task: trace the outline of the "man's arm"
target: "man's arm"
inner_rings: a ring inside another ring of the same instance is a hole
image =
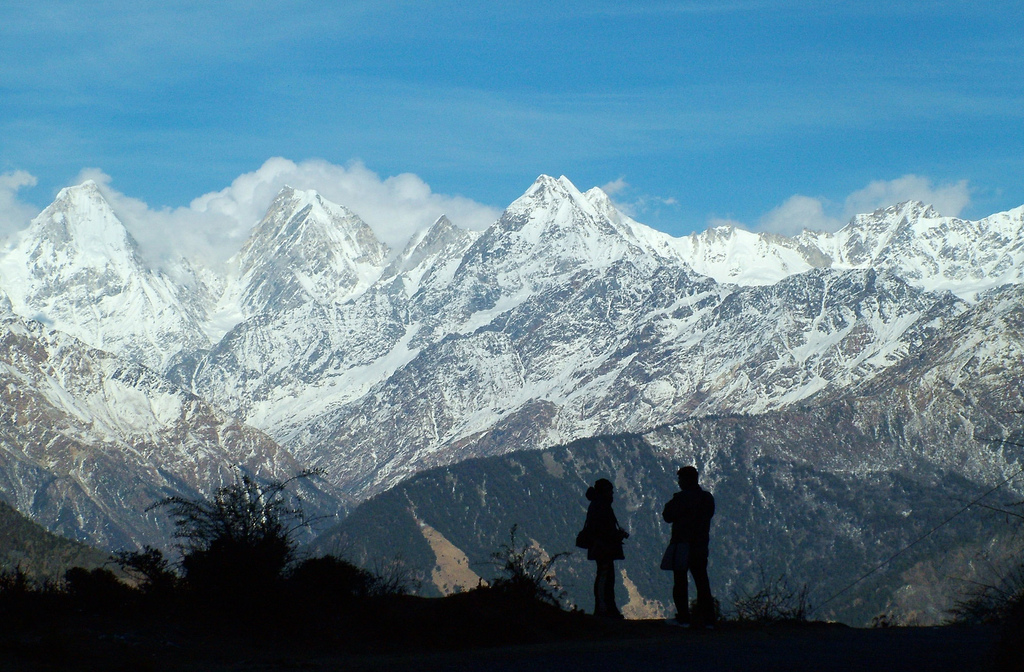
[[[666,503],[663,509],[663,520],[668,523],[674,523],[677,517],[676,507],[672,506],[676,503],[674,498]]]

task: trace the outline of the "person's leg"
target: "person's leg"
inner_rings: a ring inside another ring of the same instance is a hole
[[[697,615],[705,625],[712,625],[714,621],[714,605],[707,571],[708,561],[708,549],[691,549],[689,564],[690,572],[693,576],[697,594]]]
[[[619,613],[615,600],[615,576],[614,561],[607,562],[607,570],[605,576],[605,583],[604,587],[605,595],[605,602],[607,606],[609,615],[618,615]]]
[[[682,623],[689,623],[690,618],[688,596],[688,581],[687,570],[673,570],[674,585],[673,583],[673,597],[676,607],[676,620]]]
[[[596,572],[594,588],[595,602],[595,615],[607,615],[614,607],[614,592],[610,601],[609,596],[608,584],[614,570],[612,561],[596,561]]]

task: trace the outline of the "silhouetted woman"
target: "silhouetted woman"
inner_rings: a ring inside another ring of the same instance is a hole
[[[612,508],[613,496],[613,484],[608,480],[603,478],[596,481],[593,487],[587,488],[586,497],[590,502],[584,527],[589,536],[588,559],[596,561],[596,575],[594,587],[595,603],[595,615],[616,618],[623,618],[616,607],[614,594],[615,578],[614,561],[624,559],[623,542],[630,535],[620,527]]]

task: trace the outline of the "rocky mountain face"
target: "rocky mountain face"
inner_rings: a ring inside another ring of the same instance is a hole
[[[285,188],[274,200],[264,218],[255,228],[237,257],[239,302],[244,316],[287,310],[305,303],[334,304],[363,292],[377,277],[389,251],[387,246],[377,240],[369,226],[344,207],[328,202],[314,192]]]
[[[146,511],[151,504],[169,495],[204,496],[235,477],[238,469],[259,477],[280,480],[293,476],[304,468],[292,455],[260,431],[244,425],[202,399],[175,386],[151,369],[85,345],[71,336],[16,317],[0,319],[0,493],[3,499],[51,531],[112,550],[146,544],[166,546],[173,530],[163,511]],[[339,509],[338,499],[306,483],[307,497],[316,512],[334,514]]]
[[[1024,207],[974,222],[941,216],[922,204],[908,203],[857,217],[836,234],[806,232],[793,238],[721,228],[675,240],[622,215],[599,188],[582,193],[565,178],[541,177],[484,232],[469,232],[442,218],[399,251],[387,249],[357,215],[313,193],[284,188],[223,276],[184,263],[188,288],[145,266],[128,234],[92,183],[65,190],[0,257],[0,310],[5,316],[1,497],[49,528],[110,547],[166,538],[166,524],[138,513],[155,498],[171,492],[207,492],[239,466],[279,478],[311,466],[326,471],[309,504],[329,513],[387,491],[419,472],[489,457],[504,468],[547,453],[520,458],[518,451],[577,446],[544,469],[591,472],[650,462],[653,503],[675,461],[700,458],[714,484],[739,497],[771,511],[787,499],[786,488],[807,487],[807,503],[825,518],[780,518],[801,542],[788,550],[808,556],[823,552],[829,524],[852,539],[878,535],[891,521],[880,507],[852,510],[861,494],[884,499],[885,487],[907,508],[933,482],[936,504],[1013,473],[1020,457],[984,441],[1013,434],[1021,380],[1019,290],[1024,259]],[[627,435],[639,437],[633,455],[583,468],[589,438]],[[579,504],[574,483],[562,526],[574,527]],[[764,485],[763,460],[777,467],[779,483]],[[869,489],[857,490],[863,470],[880,474]],[[456,539],[455,528],[435,520],[430,528]],[[756,521],[734,532],[755,539]],[[656,595],[637,578],[637,595]]]
[[[1006,286],[950,320],[928,349],[920,349],[866,382],[780,409],[749,415],[709,415],[655,428],[645,433],[581,439],[567,445],[467,461],[426,471],[366,501],[337,527],[318,538],[318,551],[341,551],[370,566],[384,558],[401,557],[420,570],[428,590],[441,594],[475,586],[462,569],[467,567],[486,580],[495,574],[489,558],[517,524],[521,542],[553,553],[572,551],[555,569],[572,603],[590,609],[593,568],[571,544],[586,515],[585,489],[600,476],[615,483],[617,518],[631,533],[620,570],[619,601],[628,616],[647,617],[671,614],[671,576],[656,569],[670,533],[659,514],[675,489],[675,470],[682,464],[695,464],[718,502],[711,547],[711,586],[726,611],[736,597],[755,592],[771,579],[784,575],[791,588],[807,587],[813,617],[865,625],[882,613],[899,622],[926,624],[944,621],[947,609],[978,583],[992,582],[998,572],[1019,563],[1018,523],[992,509],[1020,499],[1023,449],[1020,409],[1024,408],[1024,329],[1024,287]]]

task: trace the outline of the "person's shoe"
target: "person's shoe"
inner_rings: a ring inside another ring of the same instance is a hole
[[[668,618],[670,619],[665,619],[665,623],[676,627],[689,628],[690,626],[689,622],[681,621],[677,618]]]

